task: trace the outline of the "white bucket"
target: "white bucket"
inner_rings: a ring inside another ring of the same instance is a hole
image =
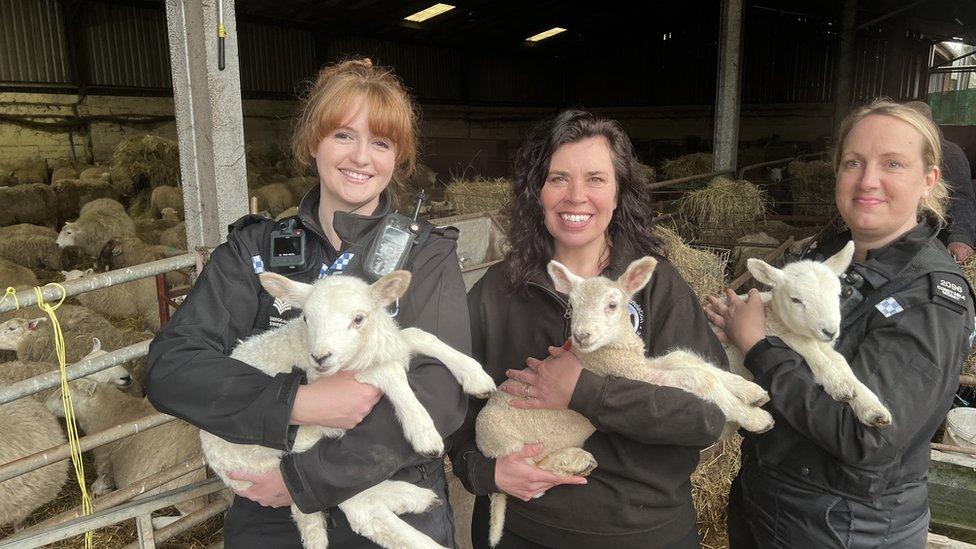
[[[946,427],[944,439],[945,443],[969,449],[976,449],[976,408],[960,407],[949,411],[946,420]]]

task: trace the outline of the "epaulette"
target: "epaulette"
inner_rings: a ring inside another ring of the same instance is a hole
[[[261,215],[253,214],[248,214],[243,216],[234,222],[228,225],[228,233],[241,229],[249,225],[266,222],[275,222],[273,220]]]
[[[436,235],[454,240],[457,240],[459,236],[459,229],[453,226],[434,226],[430,231],[431,233]]]

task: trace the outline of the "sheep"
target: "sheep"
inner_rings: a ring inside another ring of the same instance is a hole
[[[74,166],[67,165],[54,168],[51,179],[52,184],[62,180],[77,180],[79,177],[79,172]]]
[[[644,257],[631,263],[623,275],[615,282],[602,277],[584,279],[575,275],[560,263],[551,260],[547,269],[557,291],[568,294],[571,311],[572,352],[579,358],[584,368],[603,375],[611,375],[684,390],[717,405],[730,423],[754,432],[764,432],[773,426],[772,416],[759,407],[769,399],[761,387],[738,376],[715,367],[693,353],[678,349],[659,357],[645,358],[643,339],[633,331],[626,305],[629,298],[648,283],[657,264],[653,257]],[[582,448],[584,442],[596,429],[584,416],[570,410],[528,410],[508,406],[513,396],[500,391],[491,397],[476,419],[476,444],[487,457],[498,458],[520,450],[526,443],[543,442],[544,449],[533,465],[560,475],[588,475],[597,465],[595,458]],[[507,496],[503,493],[490,494],[489,542],[493,547],[501,540]]]
[[[95,267],[95,259],[85,249],[78,246],[70,245],[72,246],[66,246],[61,249],[61,268],[65,270],[82,270]]]
[[[114,270],[179,255],[181,250],[162,245],[151,245],[142,241],[137,237],[112,238],[107,242],[99,255],[96,263],[100,270]],[[175,270],[165,274],[168,287],[172,288],[190,282],[189,273],[185,270]]]
[[[299,210],[297,206],[292,206],[294,207],[289,208],[278,214],[275,218],[276,221],[280,221],[284,219],[298,215]]]
[[[146,477],[190,459],[200,453],[199,429],[177,420],[94,449],[93,454],[97,476],[92,488],[95,495],[103,495],[115,487],[124,488]],[[122,423],[132,422],[157,413],[148,400],[127,395],[105,384],[88,379],[79,379],[69,383],[74,412],[79,426],[88,434],[100,432]],[[142,495],[151,495],[175,489],[205,479],[206,471],[202,469],[185,474]],[[206,496],[174,504],[181,516],[203,508],[206,503]],[[59,417],[65,417],[61,402],[62,392],[59,387],[45,402],[46,408]],[[153,519],[153,528],[162,528],[180,517],[158,517]]]
[[[163,209],[170,208],[175,211],[178,217],[182,219],[184,210],[182,190],[178,187],[164,185],[153,188],[150,198],[150,216],[154,218],[161,218]]]
[[[110,172],[108,168],[100,166],[92,166],[81,171],[78,178],[84,183],[88,184],[97,183],[110,183]]]
[[[290,188],[286,185],[282,183],[273,183],[260,187],[251,194],[258,198],[258,211],[264,210],[268,212],[272,218],[291,207],[298,204]]]
[[[85,248],[92,257],[98,257],[108,240],[115,237],[135,236],[135,225],[120,203],[114,200],[106,198],[100,198],[85,204],[81,209],[78,220],[74,222],[69,222],[64,225],[56,241],[59,247],[75,245]]]
[[[295,199],[300,200],[306,195],[309,190],[319,184],[319,181],[317,177],[293,177],[280,182],[287,186],[291,191]]]
[[[59,421],[39,400],[31,396],[0,405],[0,463],[7,463],[66,443],[66,439]],[[13,525],[15,530],[20,530],[24,520],[36,510],[55,499],[68,478],[68,462],[63,460],[1,482],[0,483],[0,527]],[[6,386],[14,382],[4,371],[0,371],[0,385]]]
[[[186,224],[181,222],[172,227],[163,231],[160,235],[158,244],[171,248],[185,251],[188,247],[187,242]]]
[[[175,217],[175,211],[170,208],[164,208],[162,219],[152,219],[144,218],[134,219],[136,230],[136,236],[144,242],[148,244],[160,244],[160,239],[163,232],[181,223],[179,219]]]
[[[83,293],[77,296],[78,301],[84,306],[95,312],[109,317],[120,318],[136,317],[141,319],[145,327],[155,331],[160,327],[159,304],[156,285],[154,277],[148,277]],[[61,271],[65,281],[73,280],[91,276],[93,272],[91,268],[85,270]]]
[[[43,235],[33,235],[17,234],[0,239],[0,258],[8,260],[32,269],[44,269],[57,270],[61,268],[61,250],[56,243],[56,239]]]
[[[0,258],[0,290],[4,290],[10,286],[17,290],[29,289],[38,285],[38,281],[36,276],[31,269],[25,267],[4,259]]]
[[[493,382],[475,361],[446,345],[433,335],[416,328],[400,329],[385,309],[405,292],[412,276],[407,271],[396,271],[369,285],[354,277],[328,277],[311,285],[295,282],[274,273],[259,274],[262,285],[269,293],[293,307],[303,309],[306,314],[277,328],[246,339],[235,348],[230,356],[272,375],[290,371],[294,365],[305,370],[310,382],[342,370],[357,371],[357,380],[380,388],[393,404],[407,439],[418,453],[428,456],[441,455],[445,446],[429,415],[408,386],[406,375],[411,354],[424,354],[439,359],[458,380],[464,390],[470,394],[486,396],[496,389]],[[438,547],[436,542],[395,517],[404,512],[423,513],[438,501],[433,491],[400,481],[385,481],[339,504],[354,531],[385,547]],[[233,489],[245,489],[250,483],[228,479],[231,471],[259,472],[278,467],[282,452],[261,446],[233,444],[201,430],[202,447],[209,466]],[[305,514],[292,505],[292,515],[298,525],[304,547],[326,548],[328,543],[324,517],[321,513]],[[300,426],[293,447],[294,452],[305,452],[321,438],[342,436],[344,430],[315,426]]]
[[[28,223],[54,227],[57,215],[57,201],[54,191],[49,185],[37,183],[10,187],[0,187],[0,226],[6,226],[21,223]]]
[[[92,348],[92,338],[97,337],[108,351],[114,350],[150,339],[152,333],[118,329],[103,317],[82,306],[62,304],[56,312],[65,341],[66,361],[70,363],[81,360]],[[44,317],[37,318],[37,311],[29,309],[5,314],[0,319],[0,350],[15,351],[17,360],[56,363],[53,329]],[[127,362],[122,365],[132,374],[133,382],[126,392],[141,394],[145,381],[145,356]]]
[[[771,183],[777,183],[782,182],[783,178],[783,174],[784,168],[782,167],[767,167]]]
[[[20,223],[0,228],[0,239],[4,239],[13,235],[29,235],[44,236],[57,239],[58,232],[49,227],[27,223]]]
[[[114,200],[120,200],[120,194],[106,181],[84,182],[77,179],[65,179],[55,182],[51,186],[58,198],[58,218],[60,222],[77,217],[83,205],[99,198],[108,198]]]
[[[845,358],[832,347],[839,334],[841,315],[840,303],[841,285],[838,277],[846,271],[853,257],[854,245],[852,240],[840,251],[822,263],[810,260],[797,261],[778,269],[759,259],[748,259],[747,268],[756,280],[770,287],[772,291],[759,294],[765,306],[766,333],[777,337],[802,356],[811,369],[815,380],[835,400],[848,403],[862,424],[878,428],[890,426],[892,419],[890,412],[870,389],[857,379]],[[725,345],[733,371],[749,379],[753,378],[743,365],[744,357],[733,345]]]
[[[0,363],[0,376],[12,383],[21,381],[54,371],[59,369],[58,365],[48,362],[14,361]],[[124,389],[128,388],[133,382],[130,374],[122,365],[116,365],[84,377],[87,379]],[[92,349],[82,360],[94,359],[108,353],[101,349],[101,341],[97,338],[92,338]],[[56,389],[51,388],[37,392],[36,397],[41,401],[46,400]]]
[[[19,185],[30,184],[49,184],[48,173],[48,166],[45,159],[35,157],[22,160],[14,165],[14,175]]]

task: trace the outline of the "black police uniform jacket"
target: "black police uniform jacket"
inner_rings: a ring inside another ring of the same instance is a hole
[[[892,414],[892,425],[879,429],[860,424],[849,405],[835,401],[818,386],[804,360],[777,337],[769,337],[755,345],[745,357],[745,365],[772,398],[766,407],[775,419],[775,427],[765,434],[746,434],[743,444],[743,465],[737,480],[752,504],[753,529],[761,546],[790,547],[859,546],[857,539],[874,546],[907,546],[894,538],[897,530],[923,532],[928,522],[926,478],[930,457],[930,440],[945,417],[957,389],[961,367],[970,350],[974,328],[974,309],[971,289],[928,222],[922,222],[889,245],[868,252],[866,260],[853,262],[851,268],[864,278],[863,303],[842,318],[841,334],[835,348],[847,359],[856,376],[876,394]],[[850,239],[849,232],[820,247],[814,258],[828,258]],[[802,487],[800,501],[790,501],[791,486]]]
[[[261,288],[250,258],[259,252],[268,266],[269,235],[275,223],[248,215],[233,225],[225,243],[217,247],[184,303],[154,338],[148,354],[148,397],[155,407],[234,443],[260,445],[288,451],[297,428],[288,424],[294,399],[304,375],[297,371],[272,377],[228,356],[239,341],[298,315],[301,311],[289,310]],[[306,513],[327,510],[367,488],[392,477],[413,482],[432,474],[443,480],[441,459],[430,460],[415,453],[405,438],[389,401],[382,398],[363,422],[339,439],[324,439],[307,452],[285,454],[280,469],[296,506]],[[401,327],[417,327],[429,331],[459,351],[470,354],[470,336],[464,288],[456,252],[456,229],[433,229],[420,246],[415,246],[406,267],[413,275],[409,289],[391,312]],[[464,419],[467,399],[448,370],[435,359],[417,356],[410,364],[409,383],[444,438],[458,428]],[[316,216],[320,193],[317,186],[302,200],[298,214],[307,232],[307,270],[286,276],[304,282],[314,282],[323,263],[330,266],[338,254],[327,241]],[[372,217],[336,212],[333,227],[344,242],[343,249],[363,254],[384,215],[392,209],[387,193]],[[424,532],[443,543],[451,543],[451,523],[445,506],[430,511],[443,516]],[[356,259],[345,272],[356,267]]]

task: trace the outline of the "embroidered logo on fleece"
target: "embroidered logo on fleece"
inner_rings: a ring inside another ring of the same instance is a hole
[[[631,300],[628,304],[628,314],[633,329],[636,334],[641,335],[644,322],[644,313],[640,306],[636,300]]]

